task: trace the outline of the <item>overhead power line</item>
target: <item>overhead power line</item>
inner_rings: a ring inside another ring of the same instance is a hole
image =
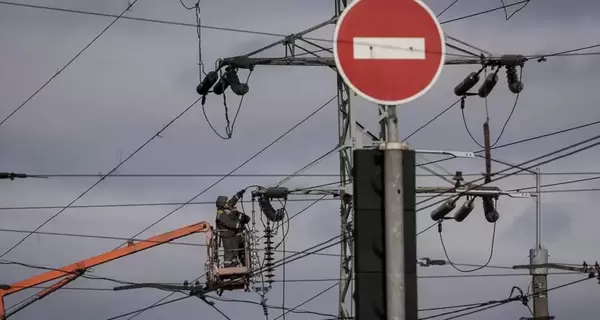
[[[337,94],[334,97],[330,99],[307,116],[275,139],[239,165],[227,174],[216,181],[197,194],[189,200],[183,204],[179,206],[151,224],[133,236],[132,238],[136,237],[143,233],[173,214],[211,189],[235,172],[257,157],[286,136],[311,118],[326,107],[328,105],[337,98]]]
[[[33,234],[39,235],[56,236],[60,236],[78,238],[84,238],[102,240],[118,240],[123,241],[132,240],[138,242],[149,242],[164,243],[161,241],[149,241],[146,239],[140,239],[138,238],[132,239],[125,237],[107,236],[84,234],[69,233],[59,232],[46,232],[38,231]],[[196,243],[179,241],[172,241],[163,244],[199,247],[206,247],[205,244]],[[12,229],[4,228],[0,228],[0,232],[15,233],[30,233],[33,231],[27,230]],[[328,256],[332,256],[339,257],[339,254],[323,253],[318,253],[315,255]],[[297,253],[300,251],[296,251],[287,249],[285,250],[289,253]],[[271,250],[275,252],[280,252],[280,250]]]
[[[190,203],[182,202],[171,202],[149,203],[134,203],[112,204],[102,204],[80,205],[73,205],[69,207],[73,209],[77,208],[81,209],[96,208],[104,208],[127,207],[144,207],[167,206],[180,206],[185,204],[188,205],[210,205],[214,206],[214,201],[199,201]],[[11,207],[0,207],[0,211],[5,210],[34,210],[57,209],[63,208],[65,206],[15,206]],[[318,200],[327,201],[336,200],[334,201],[339,201],[339,199],[324,199],[320,198],[316,199],[312,198],[305,199],[288,199],[287,202],[306,202]]]
[[[117,170],[125,163],[143,149],[149,144],[164,131],[179,119],[191,109],[201,98],[199,98],[191,104],[184,110],[174,118],[160,130],[152,136],[126,158],[123,160],[109,172],[88,188],[68,204],[37,227],[33,231],[37,231],[62,213],[73,205],[77,201],[83,197],[103,181],[107,178],[106,177],[113,173]],[[6,251],[0,255],[0,259],[13,250],[17,247],[34,233],[30,233]]]
[[[81,50],[66,64],[61,68],[51,77],[37,90],[28,98],[15,109],[0,122],[0,126],[4,123],[20,110],[40,92],[48,85],[60,74],[76,60],[94,43],[110,28],[120,19],[122,18],[125,13],[129,11],[132,7],[138,0],[133,0],[121,14],[114,16],[115,19],[108,25],[94,38]],[[6,4],[17,4],[12,3],[8,3],[0,2]]]
[[[116,18],[120,15],[91,11],[70,9],[50,6],[16,3],[8,1],[0,1],[0,4],[29,8],[69,13],[95,16]],[[224,27],[202,24],[199,28],[230,32],[241,33],[284,38],[290,35],[272,32],[257,31],[251,30]],[[446,24],[471,18],[506,9],[515,6],[528,3],[531,0],[523,0],[517,2],[497,7],[451,19],[440,22],[440,24]],[[198,23],[187,23],[175,21],[137,17],[123,16],[119,19],[168,25],[198,28]],[[331,43],[332,39],[327,39],[307,37],[303,37],[303,39],[314,41],[326,42]],[[536,57],[549,55],[535,55]]]
[[[555,131],[548,133],[527,138],[491,147],[492,150],[495,150],[507,147],[521,144],[545,138],[577,130],[596,125],[600,124],[600,119],[589,123]],[[420,164],[417,166],[424,166],[437,163],[442,162],[456,158],[453,156],[448,157]],[[477,153],[481,153],[485,151],[482,149],[474,152]]]
[[[405,141],[407,140],[417,133],[432,123],[456,105],[463,99],[461,98],[456,101],[449,106],[430,120],[426,123],[411,133],[405,138],[402,140]]]
[[[592,279],[588,277],[574,281],[538,292],[525,295],[521,295],[500,300],[496,301],[490,301],[478,304],[480,305],[473,304],[470,306],[462,309],[435,315],[427,317],[421,318],[419,320],[431,319],[453,314],[469,311],[469,312],[464,313],[443,319],[455,319],[459,318],[484,311],[507,304],[512,302],[519,301],[523,302],[531,297],[536,294],[541,294],[573,285]]]
[[[532,162],[547,158],[565,151],[596,140],[600,139],[600,135],[596,136],[554,151],[535,158],[524,162],[514,167],[519,168],[514,173],[530,170],[535,167],[562,159],[584,151],[597,146],[600,145],[599,141],[576,150],[532,165],[527,165]],[[465,185],[469,186],[467,191],[476,189],[479,187],[484,186],[489,183],[478,184],[478,182],[485,178],[480,178],[466,183]],[[450,199],[456,197],[456,194],[420,208],[416,211],[421,211],[432,207]],[[424,200],[417,203],[417,205],[422,204],[442,195],[447,192],[444,192]],[[506,174],[495,179],[494,183],[502,179],[512,176],[512,174]],[[508,168],[497,172],[495,174],[502,174],[514,168]],[[464,191],[462,193],[458,195],[464,195]],[[430,226],[426,229],[432,228]],[[423,232],[419,232],[420,235]]]
[[[199,178],[222,177],[228,175],[225,173],[175,173],[171,174],[165,173],[150,173],[128,174],[121,174],[115,173],[105,178]],[[250,173],[246,174],[232,174],[227,176],[232,177],[254,178],[258,177],[339,177],[339,174],[333,173],[313,173],[282,174],[260,173]],[[0,172],[0,179],[2,179],[2,175],[23,175],[30,178],[96,178],[104,176],[101,173],[97,174],[58,173],[50,174],[29,174]],[[582,175],[600,175],[600,171],[566,171],[564,172],[541,172],[540,175],[547,176]],[[417,173],[416,177],[435,177],[439,176],[452,177],[456,174],[433,173]],[[482,176],[482,173],[470,172],[463,172],[462,176]],[[525,175],[530,176],[530,173],[519,173],[515,175]],[[303,200],[295,200],[298,201],[305,201]],[[74,209],[76,206],[72,206]]]
[[[28,268],[33,269],[48,271],[63,271],[56,268],[52,268],[48,267],[35,265],[21,262],[5,260],[0,260],[0,265],[15,265]],[[109,281],[114,283],[126,285],[134,284],[136,283],[117,279],[110,277],[106,277],[83,274],[81,277],[92,280],[100,280]],[[63,272],[67,275],[71,272]]]
[[[167,299],[165,299],[162,301],[151,305],[147,307],[143,308],[116,316],[106,319],[109,320],[113,320],[122,318],[130,315],[134,316],[127,319],[130,319],[136,316],[136,315],[151,309],[167,305],[172,303],[191,298],[192,296],[187,295],[182,297],[172,299],[167,301],[163,301]]]

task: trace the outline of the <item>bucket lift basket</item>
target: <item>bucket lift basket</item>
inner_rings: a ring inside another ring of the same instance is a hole
[[[251,256],[251,241],[250,232],[245,229],[242,233],[242,238],[244,242],[243,250],[245,251],[244,260],[244,264],[234,267],[224,267],[222,258],[224,253],[221,243],[221,238],[218,230],[213,229],[206,233],[207,257],[205,268],[207,280],[207,290],[216,290],[220,296],[224,290],[241,290],[250,291],[250,286],[252,277]]]

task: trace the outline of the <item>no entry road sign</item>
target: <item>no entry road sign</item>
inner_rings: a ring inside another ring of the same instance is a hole
[[[438,79],[444,64],[445,44],[444,34],[434,13],[424,4],[417,0],[354,0],[344,11],[339,18],[334,33],[334,56],[338,72],[350,88],[366,99],[378,104],[393,105],[408,103],[426,93]]]

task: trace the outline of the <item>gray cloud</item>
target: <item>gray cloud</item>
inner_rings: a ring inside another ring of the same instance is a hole
[[[106,173],[118,163],[120,150],[126,157],[198,97],[193,90],[198,83],[196,29],[123,20],[116,23],[106,34],[24,108],[0,127],[1,171],[37,173]],[[226,173],[259,150],[335,94],[334,73],[323,68],[263,67],[255,69],[232,140],[224,141],[212,134],[198,105],[118,170],[122,173]],[[4,6],[0,7],[0,53],[0,116],[6,116],[109,23],[110,19]],[[546,53],[588,45],[598,30],[596,1],[579,1],[577,7],[566,1],[533,2],[506,23],[501,12],[444,25],[446,33],[496,53]],[[526,87],[500,144],[595,120],[600,116],[593,97],[598,57],[555,57],[544,63],[528,62],[523,77]],[[321,1],[260,1],[203,2],[203,24],[289,34],[332,17],[332,3]],[[553,261],[576,262],[596,259],[594,194],[569,193],[544,195],[544,235]],[[104,319],[151,304],[165,294],[151,289],[120,292],[60,290],[16,315],[15,319],[38,319],[41,315],[64,319]],[[293,172],[331,149],[337,142],[335,106],[331,105],[243,168],[239,172],[270,173]],[[166,245],[94,268],[94,274],[132,281],[179,282],[202,274],[206,257],[204,247]],[[186,201],[213,183],[217,178],[108,178],[77,204]],[[129,237],[174,209],[163,207],[131,208],[69,209],[42,229],[46,231]],[[420,279],[419,300],[422,308],[506,298],[513,284],[526,289],[529,277]],[[5,259],[56,267],[115,248],[121,241],[85,239],[39,235],[31,237]],[[500,199],[501,214],[492,265],[525,264],[533,239],[520,238],[531,232],[532,200]],[[7,181],[1,197],[3,206],[36,205],[65,205],[97,180],[85,178]],[[400,109],[400,134],[405,137],[454,102],[452,87],[474,68],[470,67],[448,67],[430,94]],[[452,258],[463,263],[484,263],[489,253],[491,230],[478,207],[463,224],[445,224],[444,237]],[[318,204],[292,220],[286,250],[300,250],[329,238],[339,231],[339,206],[334,200]],[[454,108],[409,140],[417,149],[478,150],[467,135],[458,108]],[[203,58],[208,68],[219,57],[241,54],[279,39],[272,37],[213,30],[203,30]],[[598,286],[588,283],[554,291],[550,296],[552,314],[560,318],[592,319]],[[596,134],[596,127],[492,152],[498,159],[521,162]],[[329,279],[338,277],[338,256],[312,256],[287,265],[286,279]],[[194,23],[194,15],[175,2],[140,0],[131,15]],[[214,217],[212,204],[185,207],[142,235],[148,236]],[[143,313],[146,319],[163,319],[174,315],[217,318],[221,316],[200,301],[191,299]],[[493,138],[498,134],[516,98],[506,90],[504,74],[488,101]],[[1,228],[32,230],[58,210],[14,210],[0,213]],[[598,151],[592,150],[542,167],[544,171],[595,171]],[[276,184],[277,178],[233,178],[228,178],[196,200],[211,201],[219,194],[229,195],[250,184]],[[84,10],[120,13],[128,2],[120,1],[44,1],[39,3]],[[292,282],[286,284],[286,306],[296,306],[331,283]],[[216,305],[232,318],[263,319],[259,306],[217,301]],[[470,99],[465,110],[470,129],[481,142],[481,126],[486,116],[483,101]],[[443,20],[500,5],[500,1],[462,1],[443,15]],[[419,237],[419,256],[444,258],[435,229]],[[303,307],[308,310],[336,314],[337,288]],[[517,303],[485,312],[486,319],[519,318],[529,312]],[[22,267],[1,266],[0,282],[10,283],[41,272]],[[354,98],[358,120],[376,130],[376,107]],[[210,96],[205,109],[217,129],[223,132],[224,122],[222,100]],[[481,159],[441,162],[448,171],[483,172]],[[520,175],[497,182],[506,189],[532,185],[532,178]],[[114,284],[98,280],[79,279],[69,286],[112,288]],[[336,154],[310,172],[335,173],[338,169]],[[0,233],[0,250],[6,250],[21,238],[22,234]],[[335,178],[293,178],[289,186],[317,185]],[[420,275],[457,274],[447,267],[419,268]],[[282,283],[275,283],[268,303],[281,304]],[[228,298],[260,301],[255,293],[225,293]],[[550,276],[550,286],[577,280],[577,276]],[[29,290],[6,299],[9,305],[34,293]],[[419,229],[429,225],[428,210],[419,213]],[[441,178],[419,179],[423,185],[445,185]],[[427,1],[437,13],[450,2]],[[230,114],[236,109],[239,97],[228,95]],[[290,203],[288,208],[291,215],[308,204]],[[557,182],[568,177],[544,177],[544,183]],[[204,244],[202,234],[184,240]],[[265,53],[265,57],[284,53],[280,47]],[[330,39],[330,28],[313,36]],[[307,319],[308,315],[298,314],[287,319]],[[545,237],[562,231],[560,238]],[[276,271],[277,279],[282,279],[282,268]],[[497,273],[494,268],[479,273]],[[337,254],[338,247],[326,251]]]

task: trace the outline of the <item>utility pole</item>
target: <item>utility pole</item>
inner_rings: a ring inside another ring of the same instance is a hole
[[[385,269],[387,281],[386,292],[386,307],[388,319],[399,320],[406,319],[404,264],[404,209],[403,174],[402,170],[403,156],[402,152],[405,147],[398,139],[398,122],[396,112],[396,106],[387,106],[387,112],[386,139],[384,155],[384,205],[385,217],[384,221],[385,247]]]
[[[530,274],[532,275],[533,297],[533,303],[534,319],[549,319],[549,312],[547,286],[547,282],[548,268],[538,267],[530,269]],[[535,246],[529,253],[530,265],[543,265],[548,264],[548,250],[542,247],[542,236],[541,197],[541,173],[540,168],[535,169],[536,187],[536,215]]]
[[[364,253],[374,247],[367,248],[358,243],[359,233],[356,227],[359,223],[359,204],[355,194],[357,179],[356,151],[364,151],[360,157],[362,163],[361,170],[383,170],[371,160],[377,150],[383,159],[385,151],[374,149],[386,141],[384,135],[397,137],[396,119],[390,120],[385,115],[386,106],[379,106],[383,120],[380,124],[382,128],[382,134],[378,136],[369,130],[369,126],[359,123],[352,98],[355,94],[340,76],[335,60],[332,56],[331,41],[310,37],[311,33],[324,27],[336,24],[341,15],[354,0],[332,0],[334,4],[334,16],[330,19],[249,53],[220,59],[219,68],[231,67],[238,71],[253,69],[258,66],[276,66],[297,67],[320,66],[329,68],[337,72],[338,148],[340,163],[341,202],[340,206],[341,232],[354,236],[343,237],[341,244],[339,299],[338,318],[345,319],[353,317],[355,308],[357,314],[355,319],[360,320],[358,314],[358,301],[349,297],[351,293],[359,290],[358,274],[367,269],[374,270],[379,267],[369,266],[359,270],[359,250],[364,250],[363,255],[367,261],[377,257]],[[383,188],[384,184],[382,175],[380,194],[372,194],[365,189],[372,188],[374,178],[367,175],[361,188],[362,192],[370,196],[363,196],[361,219],[362,233],[368,228],[377,228],[376,232],[382,236],[382,246],[384,241],[382,233],[383,227],[376,226],[380,221],[373,221],[372,215],[381,211],[383,220],[384,203],[374,203],[383,199]],[[404,177],[398,175],[396,182],[404,180],[403,192],[393,197],[406,196],[406,191],[414,177],[407,179],[406,172],[415,171],[414,153],[441,154],[472,158],[473,154],[462,152],[446,152],[431,150],[401,150],[388,153],[403,153],[399,158],[403,163]],[[454,58],[448,57],[443,61],[446,65],[503,66],[521,58],[511,55],[494,55],[482,56],[474,53],[472,58]],[[395,240],[403,234],[404,252],[394,252],[393,256],[397,262],[398,257],[416,255],[416,247],[406,241],[417,242],[410,235],[417,232],[411,221],[407,222],[407,212],[414,211],[415,198],[404,197],[404,219],[400,225],[404,227],[404,233],[396,234]],[[416,291],[416,258],[409,263],[404,262],[403,269],[394,268],[395,273],[403,271],[405,278],[403,283],[405,292]],[[405,294],[406,319],[416,319],[417,295]],[[279,46],[284,47],[284,53],[266,57],[263,52]],[[446,42],[446,47],[463,52],[466,51],[459,45],[454,45]],[[378,280],[367,281],[368,276],[360,275],[364,277],[362,283],[374,285]],[[373,314],[361,319],[376,319]],[[369,139],[368,143],[362,143],[363,137]],[[388,121],[394,121],[393,126],[388,126]],[[386,252],[378,252],[378,256],[383,256]],[[410,317],[414,305],[415,315]],[[362,239],[374,236],[365,234]],[[414,220],[414,213],[408,216]],[[384,284],[377,284],[383,290]],[[388,147],[393,150],[394,143]],[[395,131],[387,134],[388,129]],[[374,309],[372,305],[364,307]],[[367,212],[373,213],[370,217]],[[369,294],[373,296],[374,290]],[[386,313],[384,307],[382,313]]]
[[[549,311],[547,287],[547,282],[549,259],[548,250],[542,246],[542,212],[541,171],[539,167],[534,170],[525,170],[534,175],[536,183],[536,191],[534,196],[536,200],[535,219],[535,247],[529,250],[529,265],[521,265],[513,267],[516,269],[528,269],[532,277],[533,297],[533,318],[524,318],[531,320],[550,320],[555,318],[549,315]],[[491,159],[492,161],[515,168],[524,169],[511,163],[495,159]]]

